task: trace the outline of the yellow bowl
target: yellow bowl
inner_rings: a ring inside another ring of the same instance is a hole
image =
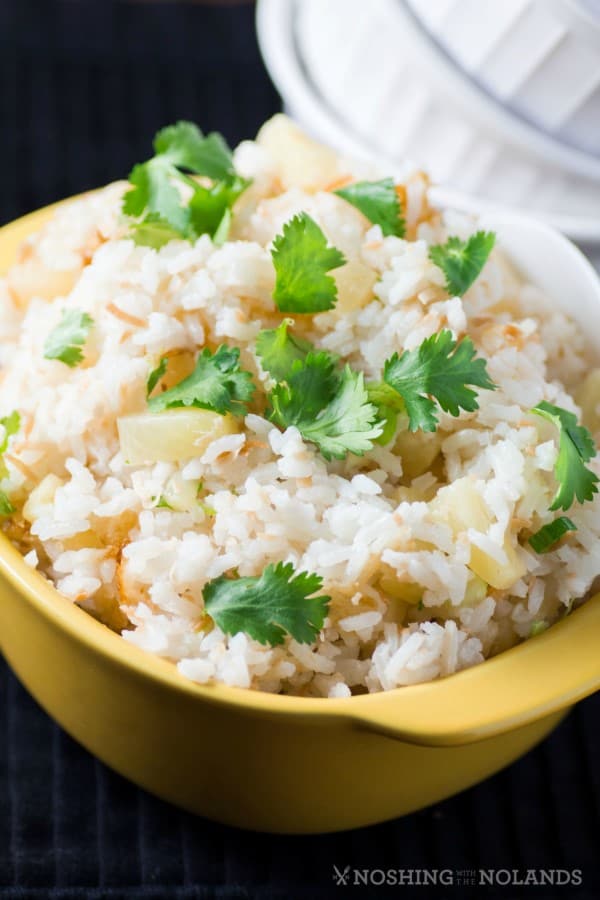
[[[414,811],[474,784],[519,757],[554,728],[571,705],[600,687],[600,594],[542,635],[476,667],[436,682],[371,695],[327,700],[270,695],[222,686],[198,686],[180,676],[175,667],[132,646],[61,596],[39,573],[30,569],[7,539],[0,536],[0,643],[7,661],[33,696],[72,736],[111,767],[153,793],[191,811],[232,825],[267,831],[297,833],[340,830],[369,824]],[[26,217],[0,230],[0,273],[11,264],[18,242],[51,216],[52,207]]]

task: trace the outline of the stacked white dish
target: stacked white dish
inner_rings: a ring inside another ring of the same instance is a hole
[[[258,15],[259,36],[265,60],[291,114],[314,134],[348,152],[375,157],[392,170],[409,158],[428,170],[445,189],[444,198],[467,208],[496,206],[515,207],[537,214],[581,240],[600,240],[600,9],[589,0],[385,0],[259,0]]]
[[[408,6],[430,34],[458,65],[494,97],[521,117],[575,149],[600,157],[600,3],[596,0],[572,0],[568,2],[529,0],[482,0],[407,0]]]

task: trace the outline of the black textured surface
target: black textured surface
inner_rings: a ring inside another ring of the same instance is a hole
[[[582,703],[549,740],[504,772],[473,789],[418,814],[362,831],[318,837],[276,837],[243,833],[187,815],[143,793],[93,759],[47,718],[3,665],[0,669],[0,898],[76,898],[276,898],[395,895],[409,897],[597,898],[600,894],[598,840],[600,833],[600,698]],[[6,221],[35,207],[126,174],[133,162],[145,157],[155,128],[179,117],[195,118],[204,128],[221,130],[231,142],[250,136],[279,103],[260,62],[253,31],[253,9],[249,6],[206,7],[193,4],[62,0],[0,0],[0,221]],[[402,887],[392,888],[335,886],[332,865],[341,868],[451,870],[454,881],[469,879],[464,870],[480,869],[582,869],[583,887]]]

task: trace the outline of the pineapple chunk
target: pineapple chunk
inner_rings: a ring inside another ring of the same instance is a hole
[[[483,532],[486,532],[492,520],[488,510],[472,479],[467,476],[456,480],[451,484],[440,489],[430,506],[433,519],[450,527],[455,535],[470,528]]]
[[[174,462],[189,459],[201,455],[214,439],[239,432],[238,422],[232,416],[220,414],[202,409],[177,408],[154,413],[143,413],[124,416],[117,420],[121,450],[127,463],[134,465],[161,461]]]
[[[385,574],[378,580],[379,588],[387,595],[395,600],[400,600],[410,605],[417,605],[422,598],[423,592],[423,587],[417,583],[411,582],[403,582],[393,575],[389,574]]]
[[[373,287],[377,279],[376,273],[361,262],[351,261],[331,273],[337,285],[338,297],[336,309],[339,313],[344,314],[360,309],[367,305],[373,297]]]
[[[479,532],[486,533],[492,521],[490,514],[472,479],[464,477],[441,489],[431,504],[432,517],[437,521],[449,525],[455,536],[472,528]],[[499,563],[494,557],[472,544],[469,568],[485,582],[494,588],[503,590],[508,588],[526,573],[526,566],[519,558],[508,533],[504,539],[503,549],[507,559],[507,563]]]
[[[464,598],[462,602],[462,606],[475,606],[485,599],[489,585],[477,575],[474,574],[468,581]]]
[[[51,473],[45,476],[35,488],[30,493],[27,500],[24,505],[22,511],[23,518],[31,524],[42,514],[45,508],[53,502],[56,491],[64,482],[57,476]]]
[[[7,285],[18,306],[26,308],[33,297],[38,297],[48,301],[60,296],[67,296],[73,288],[82,271],[82,266],[66,270],[49,268],[41,263],[35,258],[30,258],[13,266],[7,274]]]
[[[414,433],[407,430],[398,433],[394,447],[395,451],[401,458],[404,475],[410,479],[418,477],[429,469],[439,454],[443,438],[438,432],[431,433],[419,431]]]
[[[297,187],[310,192],[325,189],[332,183],[336,182],[341,175],[336,152],[312,140],[294,123],[286,115],[278,114],[263,125],[258,134],[256,141],[271,157],[277,167],[278,175],[284,189]]]
[[[494,588],[501,590],[505,590],[509,588],[517,581],[526,574],[526,566],[519,558],[516,550],[510,540],[510,536],[507,535],[502,548],[507,558],[507,563],[501,563],[476,546],[471,546],[471,559],[468,568]]]
[[[582,412],[582,421],[584,426],[594,433],[600,431],[600,368],[591,371],[579,386],[575,392],[574,396],[577,403],[581,408]]]

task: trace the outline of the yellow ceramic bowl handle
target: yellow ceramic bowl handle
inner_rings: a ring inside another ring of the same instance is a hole
[[[429,685],[415,686],[406,691],[370,696],[355,721],[361,728],[407,742],[431,746],[452,746],[482,740],[543,718],[569,706],[600,688],[600,593],[561,622],[516,648],[505,652],[480,665]]]

